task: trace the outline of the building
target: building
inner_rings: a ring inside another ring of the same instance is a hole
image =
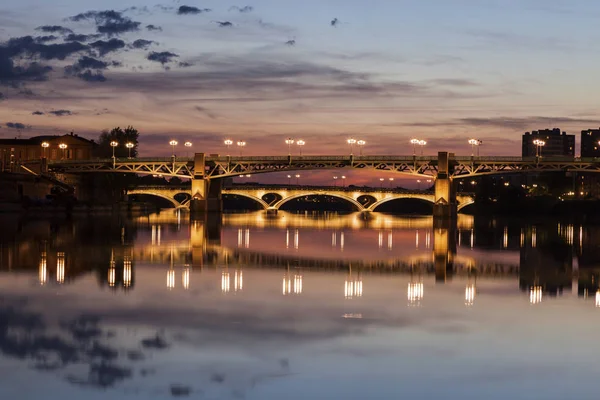
[[[545,144],[540,149],[540,156],[545,157],[559,156],[568,157],[574,157],[575,153],[575,135],[569,135],[557,128],[552,129],[546,129],[537,131],[527,132],[522,136],[522,157],[536,157],[537,146],[534,143],[535,140],[542,140]]]
[[[598,129],[590,129],[581,131],[581,157],[600,157],[600,144],[599,146],[600,138],[600,128]]]
[[[14,166],[26,161],[38,160],[44,157],[50,160],[82,160],[92,158],[96,143],[72,133],[61,136],[40,136],[23,139],[0,139],[0,165],[2,171],[10,171],[14,170]],[[47,144],[47,147],[43,147],[42,144]]]

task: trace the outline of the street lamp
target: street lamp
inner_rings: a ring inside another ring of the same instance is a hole
[[[178,145],[178,142],[175,140],[171,140],[168,144],[172,146],[172,157],[175,158],[175,150],[174,150],[176,145]]]
[[[62,159],[66,158],[65,157],[65,152],[68,146],[66,145],[68,144],[62,143],[58,145],[60,146],[59,147],[62,151]]]
[[[367,145],[365,140],[359,140],[355,143],[359,146],[360,156],[362,156],[362,150],[363,146]]]
[[[135,145],[133,143],[129,142],[127,143],[125,144],[127,145],[125,145],[128,150],[128,158],[131,159],[131,149],[134,148]]]
[[[187,140],[184,144],[184,145],[187,149],[186,150],[186,157],[189,157],[189,151],[188,153],[189,148],[193,147],[192,146],[192,142],[188,141]]]
[[[389,178],[389,182],[390,188],[392,187],[392,183],[394,180],[394,178]]]
[[[304,146],[306,142],[303,140],[301,139],[296,141],[297,146],[299,146],[299,155],[302,156],[302,146]]]
[[[420,186],[421,180],[419,180],[421,179],[417,180],[418,186],[418,190],[420,190]]]
[[[536,139],[532,141],[534,142],[533,143],[536,147],[536,157],[541,157],[541,151],[543,146],[545,146],[545,142],[544,140]]]
[[[46,158],[47,156],[46,154],[47,150],[45,150],[49,147],[49,143],[48,142],[44,142],[40,144],[43,149],[43,158]]]
[[[416,156],[416,145],[420,143],[420,140],[415,138],[414,138],[410,140],[410,142],[413,146],[413,156]]]
[[[350,154],[352,157],[353,153],[353,147],[355,143],[356,145],[356,139],[352,138],[348,139],[347,140],[348,145],[349,143],[350,149]]]
[[[246,142],[244,141],[238,141],[236,145],[240,147],[240,155],[241,157],[243,153],[243,149],[246,145]]]
[[[423,156],[423,150],[424,146],[428,143],[424,140],[419,140],[418,145],[421,146],[421,156]]]
[[[473,158],[474,154],[474,149],[477,145],[477,155],[479,158],[479,147],[482,143],[482,141],[477,139],[469,139],[468,142],[471,145],[472,149],[472,153],[471,155]]]
[[[294,143],[294,140],[291,138],[287,138],[285,141],[285,142],[288,146],[288,156],[291,156],[291,145],[295,144]]]
[[[296,180],[296,185],[300,184],[299,183],[300,174],[296,174],[295,176]]]
[[[230,139],[226,139],[225,141],[224,139],[224,144],[225,144],[227,148],[228,155],[229,157],[229,153],[230,147],[233,143],[234,142]]]
[[[338,176],[334,176],[333,178],[334,182],[334,187],[337,187],[337,182]]]
[[[345,182],[346,176],[341,176],[342,181],[343,185],[344,188],[345,186]]]
[[[386,179],[383,178],[378,179],[380,180],[380,188],[382,188],[384,180]]]
[[[287,175],[288,181],[288,186],[291,185],[291,180],[292,176],[291,175]]]

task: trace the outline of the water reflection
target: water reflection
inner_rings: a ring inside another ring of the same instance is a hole
[[[563,343],[568,330],[590,322],[600,306],[600,227],[568,221],[527,221],[460,217],[456,225],[434,221],[429,217],[402,218],[376,214],[324,215],[298,215],[282,213],[272,217],[262,213],[223,216],[190,223],[179,213],[165,213],[137,218],[113,218],[34,221],[7,218],[0,233],[0,285],[4,295],[0,309],[0,368],[4,359],[22,359],[41,370],[66,371],[67,367],[87,365],[83,373],[64,373],[64,379],[78,387],[104,388],[150,376],[154,383],[173,386],[186,376],[191,391],[203,392],[207,398],[233,398],[242,393],[248,398],[270,398],[262,393],[251,395],[263,385],[272,385],[276,375],[292,382],[305,364],[319,370],[321,363],[344,369],[356,364],[356,357],[373,357],[373,365],[384,365],[387,371],[411,372],[398,364],[410,360],[411,367],[425,375],[425,361],[434,359],[454,371],[456,343],[468,343],[474,348],[462,347],[457,353],[476,360],[498,360],[493,348],[506,342],[512,345],[502,350],[519,361],[536,359],[518,334],[543,343],[553,331],[537,329],[533,322],[559,330],[557,343]],[[186,375],[188,357],[194,365],[203,364]],[[175,369],[150,372],[163,363]],[[596,338],[577,337],[577,341],[591,344]],[[225,395],[217,391],[229,385],[234,388]],[[433,356],[426,351],[444,342]],[[559,353],[562,348],[553,342],[548,346]],[[401,349],[414,348],[417,358]],[[558,317],[569,323],[554,324]]]

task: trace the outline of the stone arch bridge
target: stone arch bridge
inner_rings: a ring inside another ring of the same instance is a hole
[[[323,187],[307,186],[303,187],[277,186],[254,186],[248,185],[222,189],[221,194],[226,195],[234,195],[251,199],[257,203],[265,210],[278,210],[289,201],[308,196],[330,196],[346,201],[354,206],[359,211],[375,211],[377,207],[392,200],[405,199],[415,199],[435,204],[435,196],[434,192],[418,191],[407,191],[361,188]],[[191,198],[191,187],[150,186],[146,187],[139,187],[128,191],[128,195],[145,195],[159,197],[169,201],[177,208],[188,208]],[[458,211],[474,202],[474,197],[470,194],[457,194],[456,198]]]

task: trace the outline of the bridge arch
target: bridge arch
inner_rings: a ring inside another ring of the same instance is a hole
[[[377,207],[390,201],[401,200],[417,200],[428,203],[434,205],[433,197],[430,198],[422,196],[396,196],[392,197],[388,197],[380,200],[376,202],[366,209],[370,211],[375,211]]]
[[[326,196],[335,197],[346,201],[350,203],[356,207],[357,211],[361,211],[365,210],[365,207],[357,201],[351,197],[347,196],[343,196],[339,194],[333,193],[306,192],[308,193],[295,194],[288,197],[285,197],[281,200],[271,206],[271,208],[278,209],[283,205],[289,201],[303,197],[312,196]]]
[[[246,193],[240,192],[234,191],[236,192],[230,192],[224,193],[221,195],[226,196],[238,196],[250,199],[254,201],[260,205],[265,210],[269,208],[269,204],[267,204],[264,200],[260,198]]]
[[[459,211],[463,208],[470,205],[475,203],[474,199],[469,199],[465,201],[458,204],[457,209],[457,211]]]
[[[170,202],[174,207],[174,208],[178,208],[182,207],[182,204],[180,203],[172,197],[159,193],[148,192],[144,191],[129,191],[127,196],[149,196],[161,198],[166,200]]]

